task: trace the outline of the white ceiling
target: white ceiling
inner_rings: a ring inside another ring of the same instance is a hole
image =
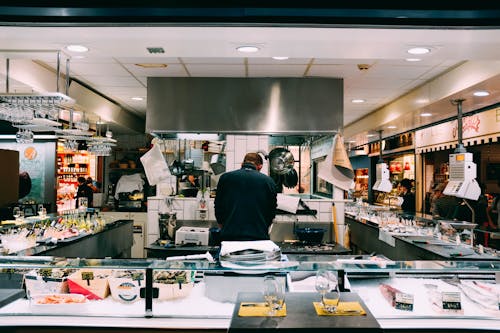
[[[70,57],[70,75],[118,103],[125,109],[144,118],[146,114],[147,76],[175,77],[335,77],[344,79],[344,126],[348,125],[464,62],[474,60],[497,62],[500,58],[500,30],[496,29],[390,29],[255,27],[21,27],[0,27],[0,56],[4,58],[25,58],[42,61],[55,68],[57,50],[63,50],[65,57]],[[81,57],[63,49],[70,44],[83,44],[90,50]],[[431,48],[431,53],[421,56],[413,56],[407,53],[408,49],[415,46],[425,46]],[[241,54],[236,49],[237,45],[258,45],[261,51],[251,54]],[[136,66],[137,63],[167,63],[167,68],[147,69]],[[149,54],[146,47],[163,47],[165,54]],[[10,92],[26,89],[21,83],[11,81]],[[288,60],[281,61],[273,60],[271,56],[289,56]],[[359,104],[350,103],[355,98],[365,99],[367,103]],[[370,69],[363,71],[358,69],[358,64],[368,64]],[[420,57],[420,62],[409,62],[404,59]],[[3,79],[0,85],[0,91],[5,91],[5,83]],[[144,97],[143,101],[131,100],[136,96]]]

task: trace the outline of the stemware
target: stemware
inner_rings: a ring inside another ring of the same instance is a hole
[[[18,220],[21,215],[21,211],[19,207],[14,207],[13,209],[13,213],[12,213],[14,218],[17,220]]]
[[[325,311],[332,313],[336,311],[339,302],[340,294],[338,288],[338,272],[331,270],[319,269],[316,275],[315,286],[316,290],[320,293],[321,297],[321,303]]]
[[[278,302],[279,286],[277,281],[275,277],[269,275],[264,277],[264,298],[266,302],[269,309],[268,315],[272,316],[276,314],[276,311],[278,307]]]

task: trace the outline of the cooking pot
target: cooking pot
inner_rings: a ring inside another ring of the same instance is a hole
[[[322,243],[323,236],[326,231],[325,229],[321,228],[295,228],[295,233],[298,239],[303,242],[313,244],[318,244]]]
[[[295,162],[293,154],[288,150],[284,148],[280,147],[272,150],[269,154],[270,167],[272,172],[279,174],[286,174],[292,170]]]

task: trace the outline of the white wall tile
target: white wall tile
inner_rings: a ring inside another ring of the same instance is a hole
[[[148,210],[158,211],[159,200],[157,199],[148,199]]]
[[[331,202],[320,202],[319,205],[319,212],[331,212],[332,206]]]
[[[147,216],[147,221],[148,225],[147,227],[148,233],[154,233],[158,234],[159,232],[159,223],[158,225],[159,216],[157,211],[153,211],[149,210],[149,206],[148,208]]]
[[[269,140],[267,135],[263,135],[259,136],[259,150],[263,150],[267,153],[269,153]]]
[[[226,144],[225,151],[228,152],[234,152],[235,148],[235,136],[233,135],[226,135]]]
[[[245,139],[241,140],[242,139],[236,139],[235,144],[235,163],[240,163],[243,161],[244,157],[247,152],[247,144],[246,146],[247,141]]]
[[[230,151],[226,152],[226,169],[229,166],[233,166],[235,163],[235,155],[234,151]]]
[[[257,152],[259,149],[259,136],[255,135],[248,135],[247,138],[247,142],[246,151],[249,152]]]
[[[148,234],[147,237],[147,245],[149,245],[153,243],[157,240],[159,239],[159,234]]]
[[[330,222],[332,221],[332,217],[331,213],[321,212],[318,215],[318,217],[319,221],[324,222]]]
[[[184,208],[184,200],[182,199],[174,199],[172,202],[172,208],[177,211],[182,211]]]

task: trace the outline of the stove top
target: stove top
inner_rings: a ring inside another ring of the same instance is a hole
[[[313,244],[302,242],[294,242],[292,243],[286,242],[276,244],[280,247],[282,253],[285,254],[289,253],[290,254],[348,254],[351,252],[349,249],[345,248],[338,244],[332,243]]]

